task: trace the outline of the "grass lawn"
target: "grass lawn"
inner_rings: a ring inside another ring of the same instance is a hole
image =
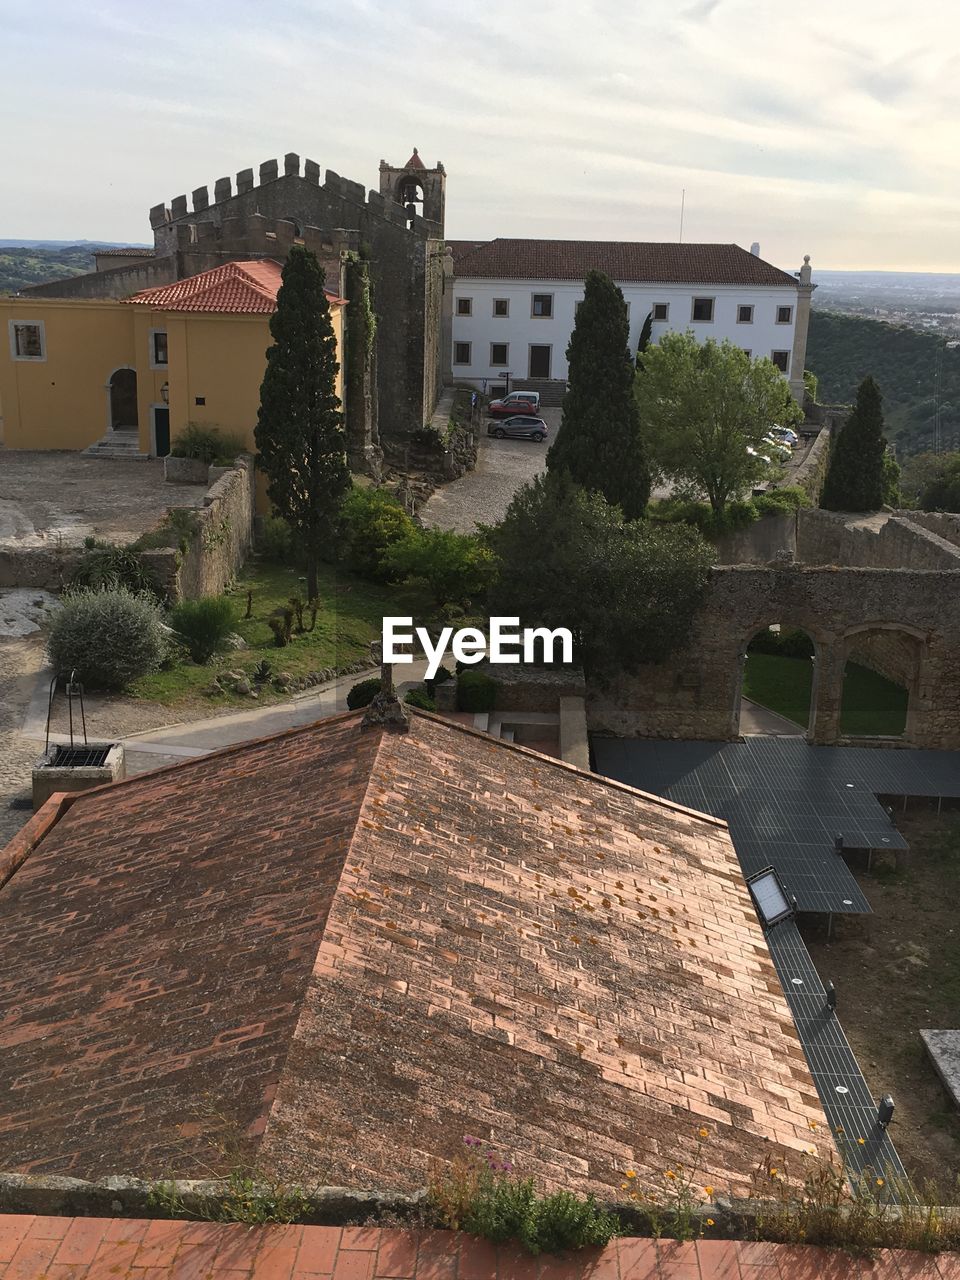
[[[425,621],[431,611],[423,593],[417,589],[372,583],[328,565],[319,566],[319,610],[314,631],[294,636],[290,644],[277,649],[267,618],[295,594],[305,595],[305,581],[299,569],[252,559],[245,567],[230,594],[236,605],[236,632],[247,642],[247,649],[227,651],[202,667],[186,662],[141,678],[131,686],[132,696],[173,706],[202,701],[214,710],[219,705],[250,705],[247,699],[233,694],[204,694],[218,671],[229,670],[251,673],[262,659],[270,663],[274,674],[284,671],[295,677],[327,667],[342,667],[369,656],[369,642],[381,635],[383,615],[412,615],[417,622]],[[284,696],[267,685],[261,691],[260,702],[281,701]],[[246,620],[247,591],[252,591],[252,616]],[[303,621],[309,626],[309,613]]]
[[[791,658],[772,654],[748,653],[744,673],[743,696],[805,728],[808,723],[813,670],[811,659]]]
[[[842,733],[855,736],[902,735],[905,726],[908,694],[906,690],[867,668],[849,662],[846,668],[840,725]],[[813,667],[811,660],[759,653],[748,653],[744,676],[743,695],[806,729],[808,723]]]

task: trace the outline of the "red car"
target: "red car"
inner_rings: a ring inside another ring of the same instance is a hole
[[[519,414],[535,414],[539,412],[540,392],[531,392],[515,391],[500,399],[491,401],[487,408],[487,413],[494,417],[507,417]]]

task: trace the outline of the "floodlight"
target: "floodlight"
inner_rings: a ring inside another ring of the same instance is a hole
[[[878,1122],[881,1128],[886,1129],[890,1122],[893,1116],[895,1108],[895,1104],[891,1095],[888,1094],[883,1096],[878,1107]]]
[[[747,884],[754,902],[755,907],[765,927],[770,927],[793,915],[796,908],[788,897],[785,889],[775,869],[771,866],[760,871],[747,879]]]
[[[834,852],[839,855],[842,855],[844,848],[844,838],[842,834],[839,833],[835,835],[834,842]]]
[[[833,982],[829,981],[826,986],[826,1001],[828,1009],[835,1010],[837,1005],[837,996],[835,987]]]

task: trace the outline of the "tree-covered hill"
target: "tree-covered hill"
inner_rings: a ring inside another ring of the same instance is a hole
[[[932,448],[936,406],[937,364],[940,359],[940,408],[941,444],[944,449],[960,448],[960,347],[945,347],[944,339],[935,333],[874,320],[812,310],[806,364],[819,378],[819,399],[826,403],[852,403],[862,378],[872,374],[881,390],[888,437],[895,440],[902,455],[909,455]]]
[[[93,271],[96,267],[91,247],[75,245],[61,248],[19,247],[0,247],[0,293],[14,293],[27,286],[75,276]]]

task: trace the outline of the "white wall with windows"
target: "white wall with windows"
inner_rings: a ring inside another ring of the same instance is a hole
[[[511,382],[534,378],[567,379],[566,350],[574,323],[576,306],[583,296],[583,283],[477,279],[463,278],[454,280],[452,332],[452,373],[455,381],[468,382],[483,390],[485,382],[502,386],[504,372],[509,372]],[[797,309],[797,290],[790,287],[619,284],[629,309],[630,349],[635,350],[646,315],[653,313],[653,340],[670,331],[692,331],[701,341],[730,339],[755,358],[763,356],[773,359],[789,379]]]

